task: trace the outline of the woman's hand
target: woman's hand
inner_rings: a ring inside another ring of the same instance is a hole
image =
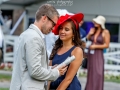
[[[96,49],[96,45],[94,44],[89,47],[91,49]]]

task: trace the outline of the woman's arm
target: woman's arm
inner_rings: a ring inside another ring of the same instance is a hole
[[[98,45],[94,44],[90,46],[90,49],[101,49],[108,48],[109,47],[110,39],[110,34],[108,30],[104,30],[103,35],[102,34],[104,41],[105,42],[101,45]]]
[[[75,60],[71,62],[71,63],[66,74],[66,75],[65,79],[61,82],[57,89],[58,90],[66,90],[66,89],[72,81],[77,72],[79,68],[82,63],[83,56],[83,52],[81,48],[80,47],[76,47],[72,52],[72,53],[70,54],[75,56]]]
[[[52,60],[50,60],[49,65],[50,66],[52,66]]]
[[[85,37],[89,40],[91,36],[92,35],[95,33],[95,29],[93,28],[91,28],[87,36]]]

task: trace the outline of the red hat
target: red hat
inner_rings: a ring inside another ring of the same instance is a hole
[[[67,20],[70,19],[73,21],[76,26],[76,28],[78,28],[78,24],[83,20],[84,16],[82,13],[76,13],[78,14],[70,15],[66,14],[65,16],[60,16],[59,21],[58,19],[57,23],[52,31],[55,35],[58,35],[59,34],[58,27]]]

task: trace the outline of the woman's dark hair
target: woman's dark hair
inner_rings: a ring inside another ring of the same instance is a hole
[[[78,26],[76,30],[76,27],[74,23],[71,19],[69,19],[66,21],[64,22],[70,22],[72,27],[74,37],[73,44],[76,46],[83,48],[83,47],[82,44],[83,46],[83,41],[82,43],[79,30],[79,28]],[[59,48],[63,47],[62,46],[62,42],[59,37],[56,41],[51,54],[49,60],[52,60],[57,52]],[[80,24],[76,25],[79,26],[79,25]],[[58,29],[59,31],[59,26]]]

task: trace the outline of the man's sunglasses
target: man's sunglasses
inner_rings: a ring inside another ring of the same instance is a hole
[[[53,23],[53,28],[56,24],[51,18],[46,15],[49,20]]]

